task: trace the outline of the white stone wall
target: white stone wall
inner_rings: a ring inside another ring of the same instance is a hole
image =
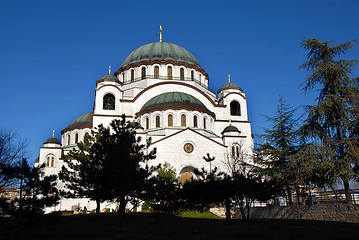
[[[94,109],[93,126],[97,127],[100,123],[107,127],[113,119],[120,119],[123,113],[131,120],[133,115],[139,112],[145,103],[157,95],[167,92],[183,92],[195,97],[204,104],[209,111],[213,112],[214,116],[202,112],[183,110],[166,110],[147,113],[136,119],[145,128],[145,118],[149,116],[150,124],[149,129],[141,130],[142,144],[147,138],[152,137],[152,144],[149,150],[157,148],[156,160],[149,162],[153,165],[167,162],[176,169],[176,172],[179,176],[182,170],[188,168],[204,168],[208,170],[210,165],[202,159],[208,153],[216,159],[211,163],[212,168],[218,167],[220,171],[226,171],[225,160],[231,152],[232,144],[240,145],[250,162],[253,148],[253,142],[250,124],[247,113],[247,100],[244,93],[237,89],[229,89],[222,91],[217,99],[215,94],[204,87],[193,81],[145,79],[122,85],[109,81],[103,81],[97,84]],[[64,163],[61,159],[62,150],[64,154],[76,147],[75,136],[78,133],[78,141],[82,141],[85,134],[91,132],[89,128],[66,131],[62,136],[62,147],[50,144],[40,149],[39,164],[46,163],[46,156],[52,153],[55,157],[55,167],[46,167],[46,174],[57,174]],[[90,210],[95,208],[95,203],[86,199],[68,199],[62,200],[59,205],[47,210],[69,210],[78,203]],[[195,71],[195,80],[201,78],[201,82],[207,86],[208,81],[203,74],[191,68],[172,65],[172,77],[180,77],[180,68],[184,68],[184,78],[191,78],[191,71]],[[103,110],[103,97],[109,93],[115,95],[115,110]],[[154,75],[154,67],[159,65],[159,76],[167,76],[167,67],[171,65],[155,64],[146,66],[146,75]],[[234,100],[240,104],[241,116],[231,116],[230,111],[230,104]],[[239,129],[240,133],[234,134],[227,134],[223,138],[222,131],[231,124]],[[131,75],[131,68],[118,75],[120,82],[130,81]],[[194,147],[193,152],[188,153],[183,150],[186,143],[191,143]],[[142,66],[135,68],[135,79],[141,77]],[[181,127],[181,114],[185,114],[187,122],[186,127]],[[173,114],[173,127],[168,126],[167,118],[169,114]],[[160,127],[156,129],[155,122],[155,116],[160,116]],[[198,116],[198,127],[194,129],[193,116]],[[206,129],[203,127],[203,118],[207,118]],[[59,189],[63,185],[59,183]]]

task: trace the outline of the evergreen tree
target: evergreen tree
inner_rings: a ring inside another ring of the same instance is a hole
[[[31,168],[27,162],[25,158],[21,161],[12,166],[8,166],[5,172],[9,174],[8,178],[14,180],[20,189],[20,195],[18,201],[18,208],[14,210],[20,218],[23,215],[31,216],[43,214],[45,207],[49,207],[57,204],[60,198],[59,193],[56,187],[57,181],[57,175],[44,175],[44,169],[45,165],[40,166]],[[8,202],[4,202],[7,204],[12,204]]]
[[[292,198],[292,190],[295,183],[290,166],[292,156],[297,153],[299,146],[295,126],[297,120],[294,119],[294,115],[295,109],[286,103],[284,99],[280,97],[275,116],[272,117],[266,116],[267,120],[271,123],[272,127],[271,129],[266,129],[264,136],[268,142],[260,147],[257,152],[256,160],[261,164],[257,169],[262,175],[266,176],[282,185],[283,188],[287,193],[289,205],[293,205]]]
[[[78,149],[73,149],[65,158],[68,167],[63,166],[59,173],[59,177],[64,183],[64,188],[61,193],[64,197],[87,197],[96,202],[96,214],[99,215],[100,210],[100,206],[102,202],[109,199],[109,191],[106,189],[109,185],[105,176],[104,175],[104,159],[96,155],[93,146],[101,137],[101,130],[94,130],[84,136],[84,140],[77,144]]]
[[[355,46],[357,42],[356,40],[347,42],[333,47],[331,42],[322,42],[316,39],[306,39],[300,44],[303,48],[309,51],[308,56],[308,60],[300,67],[313,73],[311,74],[302,85],[305,92],[312,90],[318,90],[317,104],[307,108],[308,116],[304,124],[299,131],[321,149],[317,151],[320,155],[320,159],[326,167],[327,178],[331,182],[341,179],[343,183],[347,202],[351,202],[351,196],[350,192],[349,181],[355,177],[355,173],[353,167],[358,165],[358,121],[359,91],[358,78],[351,78],[352,70],[358,60],[349,60],[337,59],[342,54]]]
[[[20,197],[20,211],[30,215],[36,215],[43,214],[45,207],[50,207],[57,204],[60,198],[58,189],[57,188],[57,175],[45,175],[44,171],[45,165],[37,167],[30,168],[26,160],[24,159],[18,167],[17,176],[18,179],[21,179],[20,188],[23,192],[23,196],[24,197]],[[20,196],[22,195],[20,192]]]
[[[156,158],[156,148],[147,153],[145,151],[151,143],[151,138],[147,139],[146,144],[140,144],[141,140],[141,137],[136,137],[136,130],[140,128],[140,125],[136,122],[130,122],[125,120],[125,116],[123,115],[121,120],[114,120],[110,123],[111,129],[99,128],[101,136],[94,146],[94,149],[97,157],[104,159],[104,174],[108,180],[110,188],[110,198],[119,202],[118,215],[122,217],[124,216],[126,204],[132,198],[136,198],[145,188],[147,180],[158,167],[156,166],[149,167],[147,162]]]
[[[76,161],[67,160],[69,169],[63,168],[59,177],[65,181],[65,187],[70,191],[66,191],[69,197],[72,194],[82,197],[89,197],[97,202],[97,207],[96,211],[98,214],[100,207],[100,203],[106,200],[118,201],[119,205],[118,214],[123,217],[126,205],[132,198],[136,198],[145,186],[145,181],[156,168],[147,166],[147,161],[155,158],[155,149],[147,154],[143,151],[151,144],[149,138],[146,145],[140,144],[141,138],[136,136],[136,130],[140,127],[138,123],[126,121],[124,114],[121,120],[113,120],[110,124],[110,128],[106,128],[101,125],[89,135],[85,136],[84,142],[78,144],[78,150],[74,150],[68,155]]]

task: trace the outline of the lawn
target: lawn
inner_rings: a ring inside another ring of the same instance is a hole
[[[126,216],[122,225],[119,225],[116,215],[102,215],[98,217],[91,215],[79,215],[48,218],[28,219],[19,224],[12,220],[8,219],[0,219],[0,240],[11,239],[49,239],[53,240],[58,239],[129,239],[133,240],[140,239],[152,240],[163,239],[201,239],[205,240],[214,239],[302,239],[358,239],[359,233],[359,224],[355,223],[324,222],[318,221],[292,220],[251,220],[249,223],[241,220],[232,220],[193,218],[187,218],[170,215],[135,213]]]

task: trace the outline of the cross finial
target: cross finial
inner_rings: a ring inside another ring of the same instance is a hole
[[[54,129],[53,132],[52,138],[54,138]]]
[[[264,145],[266,145],[266,138],[264,138]]]
[[[162,42],[162,26],[160,24],[160,33],[159,34],[160,38],[159,42]]]
[[[109,74],[107,75],[111,75],[111,66],[109,66]]]
[[[232,121],[230,117],[229,119],[229,124],[231,127],[231,121]]]
[[[228,81],[230,84],[230,74],[228,74]]]
[[[132,115],[133,119],[133,122],[135,122],[136,116],[137,118],[136,114],[134,114]]]

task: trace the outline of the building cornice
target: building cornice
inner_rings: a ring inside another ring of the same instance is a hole
[[[202,73],[206,78],[209,82],[209,76],[203,68],[198,67],[198,66],[193,64],[189,64],[185,62],[170,60],[151,60],[149,61],[141,61],[137,63],[134,63],[126,65],[124,68],[120,68],[116,73],[115,71],[115,75],[121,74],[123,71],[142,66],[143,65],[155,65],[153,64],[165,65],[170,64],[176,66],[184,66],[188,68],[192,68]]]
[[[195,87],[191,85],[181,82],[166,81],[166,82],[157,83],[150,86],[144,89],[139,93],[131,100],[122,99],[121,102],[125,102],[132,103],[136,101],[140,96],[149,90],[155,87],[162,85],[172,84],[185,86],[191,88],[195,90],[208,99],[213,106],[216,107],[224,108],[227,106],[225,105],[221,105],[217,104],[206,94],[202,91]]]

